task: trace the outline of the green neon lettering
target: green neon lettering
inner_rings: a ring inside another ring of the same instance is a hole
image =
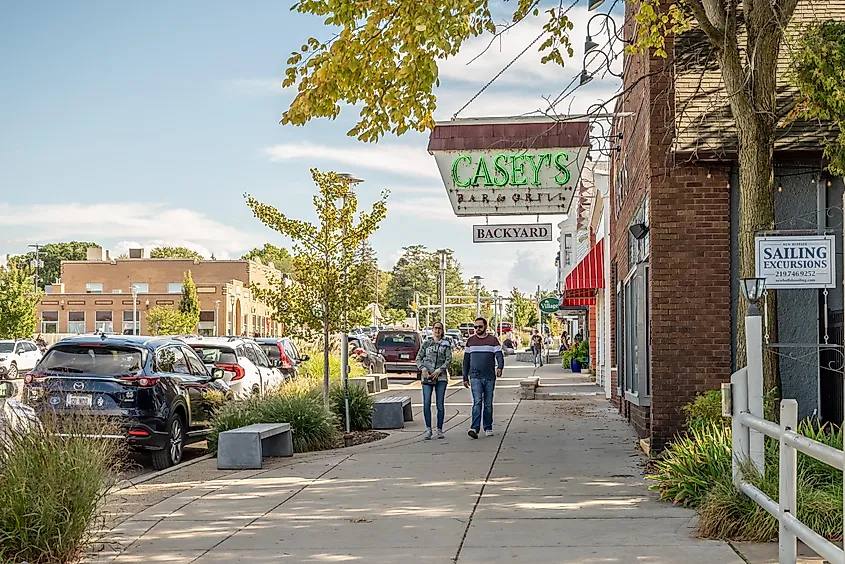
[[[522,185],[526,185],[528,182],[524,172],[524,163],[525,155],[516,155],[512,157],[512,166],[511,185],[517,186]]]
[[[564,152],[560,152],[554,155],[555,166],[560,172],[553,178],[558,185],[564,185],[570,182],[571,176],[566,162],[561,162],[561,158],[565,161],[569,160],[568,154]]]
[[[544,163],[544,161],[548,161],[548,165],[551,166],[551,155],[552,154],[548,153],[537,155],[539,161],[535,163],[535,155],[527,155],[533,171],[533,177],[532,184],[536,186],[540,184],[539,173]]]
[[[479,179],[483,177],[485,186],[492,186],[493,184],[491,180],[485,160],[483,156],[479,158],[475,174],[472,180],[472,186],[479,186]]]
[[[510,180],[509,173],[505,167],[508,163],[509,157],[503,154],[497,154],[494,159],[494,166],[496,174],[493,179],[495,186],[501,187],[507,185]],[[500,164],[500,159],[504,159],[504,165]]]
[[[452,178],[455,185],[459,187],[467,187],[471,184],[471,180],[467,180],[466,182],[461,182],[458,175],[458,166],[460,162],[466,160],[471,166],[471,156],[463,155],[456,158],[453,163],[452,168]]]

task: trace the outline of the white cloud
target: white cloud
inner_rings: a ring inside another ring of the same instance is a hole
[[[213,252],[219,259],[263,243],[261,236],[220,222],[193,210],[146,202],[125,202],[123,203],[95,204],[67,203],[63,204],[42,204],[30,206],[12,206],[8,204],[0,204],[0,228],[31,228],[33,216],[38,218],[38,239],[43,240],[102,238],[105,233],[123,239],[120,249],[125,249],[136,240],[143,242],[137,245],[147,248],[164,245],[185,246],[208,256]]]
[[[544,289],[556,287],[556,269],[554,262],[556,247],[554,243],[547,243],[540,246],[534,246],[529,249],[521,249],[516,251],[514,260],[509,262],[511,266],[508,275],[508,286],[523,289],[535,290],[538,284]]]
[[[226,82],[227,88],[240,95],[255,96],[282,95],[283,91],[280,80],[276,79],[233,79]]]
[[[417,146],[390,144],[362,144],[350,147],[340,147],[309,143],[291,143],[272,146],[265,149],[265,154],[270,160],[279,162],[297,159],[315,159],[347,165],[356,169],[365,169],[389,172],[406,177],[426,179],[441,179],[434,158],[428,154],[424,145]]]

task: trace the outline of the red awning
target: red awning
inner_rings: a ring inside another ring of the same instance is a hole
[[[595,305],[596,301],[597,290],[605,286],[604,275],[604,256],[603,245],[604,239],[601,239],[579,263],[576,267],[567,277],[562,294],[562,307]]]

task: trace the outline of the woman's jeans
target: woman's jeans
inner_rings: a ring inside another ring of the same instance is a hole
[[[481,428],[482,420],[483,415],[483,428],[486,432],[492,430],[493,420],[493,395],[496,383],[495,379],[490,379],[472,378],[470,381],[473,400],[471,428],[477,431]]]
[[[423,398],[423,412],[426,428],[432,428],[430,410],[431,404],[432,390],[436,395],[437,425],[437,429],[443,429],[445,414],[445,394],[448,382],[444,380],[438,380],[435,385],[422,384]]]
[[[535,365],[538,365],[543,366],[542,348],[533,348],[533,360]]]

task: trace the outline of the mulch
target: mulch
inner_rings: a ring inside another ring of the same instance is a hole
[[[370,430],[365,431],[353,431],[351,434],[353,435],[352,440],[352,446],[369,443],[380,440],[388,436],[388,433]],[[344,448],[345,446],[342,433],[335,444],[335,448]]]

